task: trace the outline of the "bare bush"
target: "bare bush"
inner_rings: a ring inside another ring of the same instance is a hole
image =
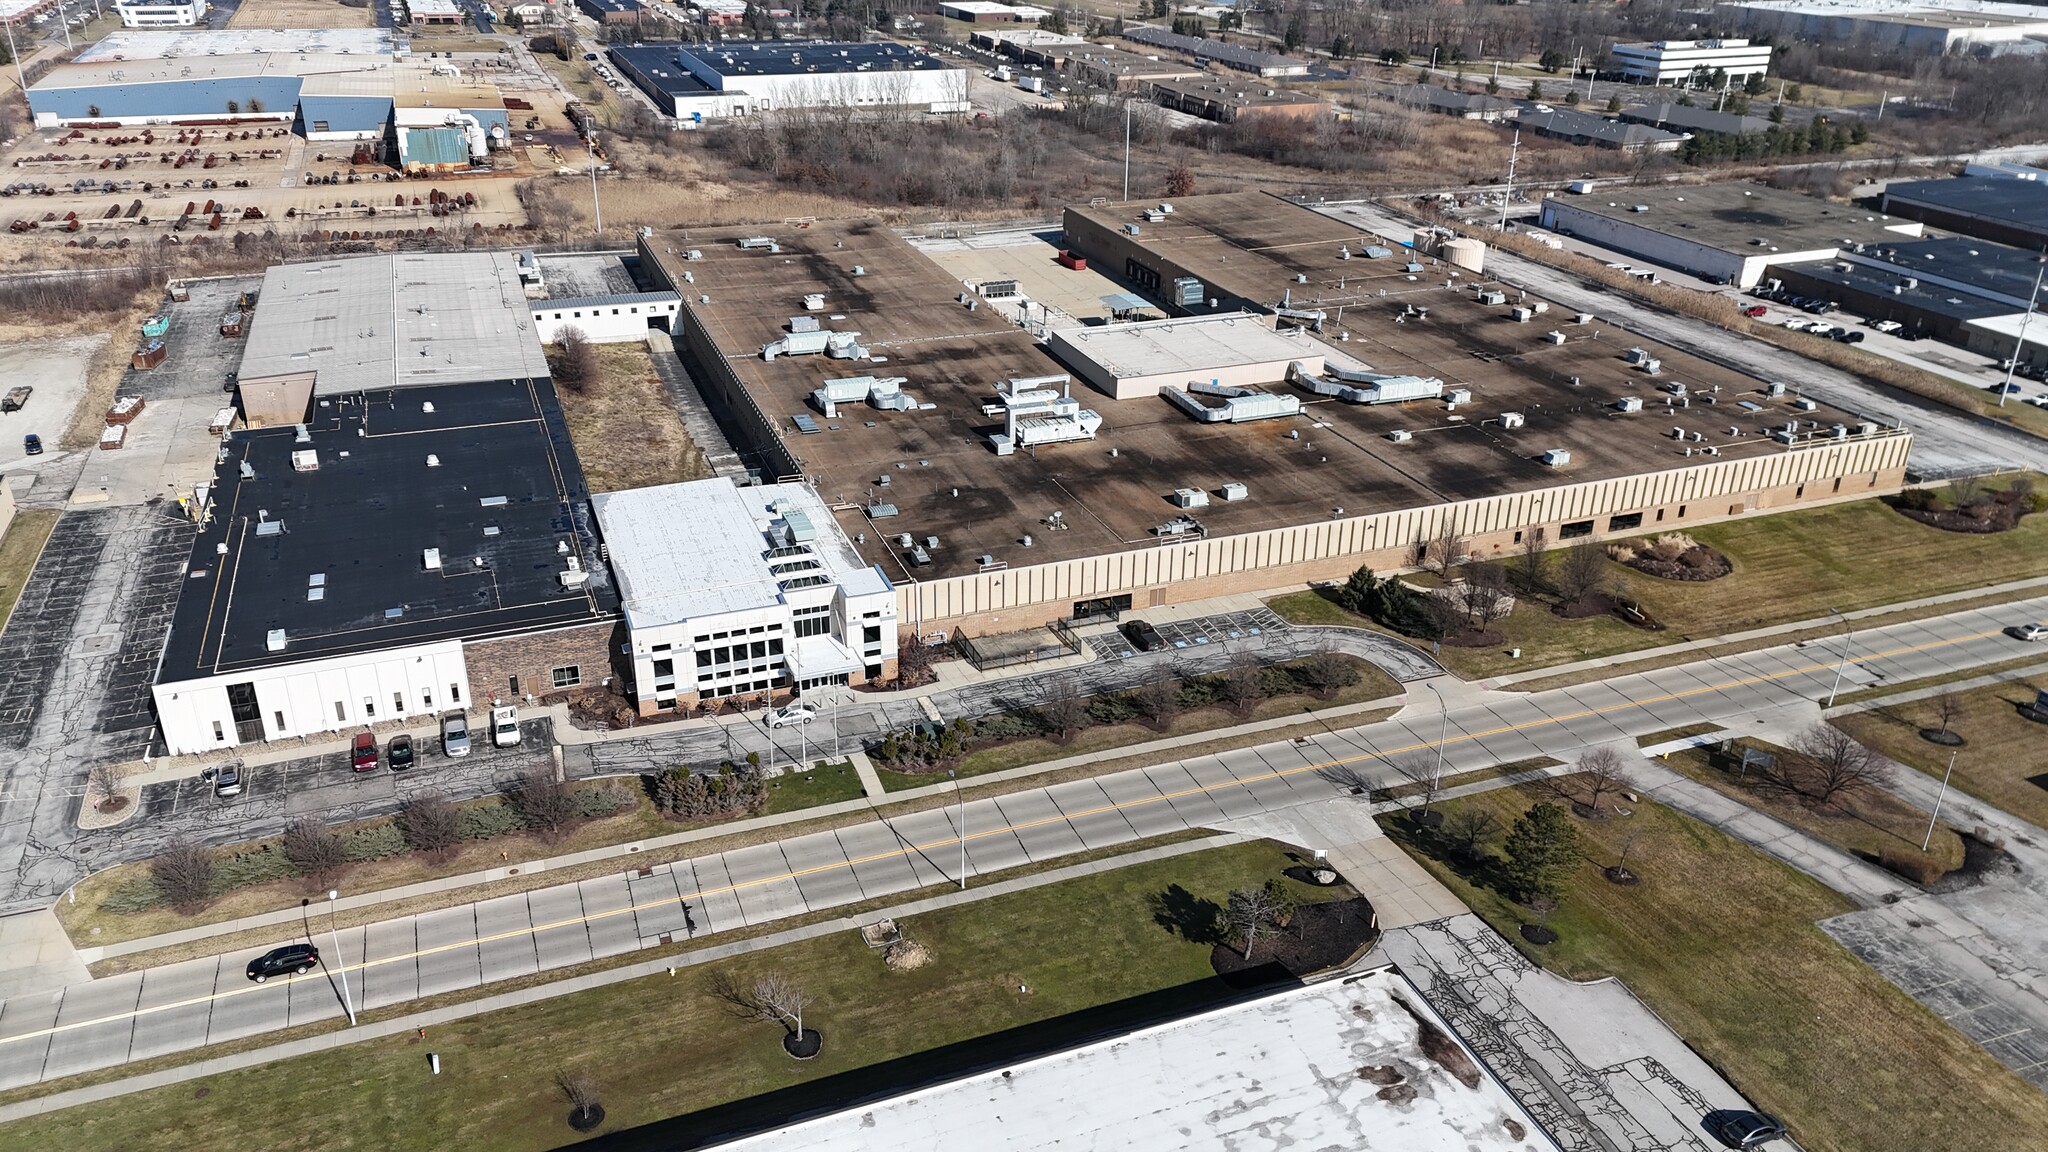
[[[89,771],[87,779],[88,791],[94,805],[99,811],[110,811],[119,806],[115,802],[120,799],[125,776],[119,763],[111,761],[103,761],[95,764]]]
[[[562,782],[558,780],[552,767],[537,767],[522,773],[512,794],[513,800],[530,825],[541,832],[544,838],[555,839],[576,816],[576,802],[573,792]]]
[[[438,856],[445,856],[461,842],[461,812],[446,794],[435,791],[414,793],[405,800],[397,817],[397,824],[407,843],[416,850]]]
[[[1561,798],[1582,804],[1590,816],[1597,818],[1603,815],[1603,800],[1633,789],[1633,780],[1621,755],[1610,747],[1596,747],[1583,753],[1574,766],[1575,774],[1553,778],[1553,786]]]
[[[1838,799],[1884,783],[1892,777],[1889,763],[1846,732],[1829,724],[1821,723],[1810,727],[1793,742],[1792,749],[1797,772],[1792,781],[1800,792],[1819,805],[1830,805]]]
[[[1156,665],[1146,672],[1143,680],[1131,698],[1140,715],[1155,728],[1166,729],[1180,710],[1180,686],[1169,667],[1162,665]]]
[[[551,366],[551,373],[556,383],[575,392],[582,392],[599,382],[600,369],[595,347],[581,328],[573,325],[559,329],[556,341],[556,353]]]
[[[1248,714],[1264,693],[1262,668],[1256,656],[1247,651],[1240,651],[1233,655],[1230,665],[1222,674],[1218,683],[1218,696],[1231,710],[1241,716]]]
[[[213,858],[203,849],[181,836],[170,841],[151,862],[151,877],[167,903],[179,911],[188,913],[205,904],[210,897],[213,872]]]
[[[1085,703],[1073,679],[1066,676],[1057,676],[1046,686],[1039,708],[1040,719],[1057,742],[1064,743],[1083,727],[1087,719]]]
[[[1568,604],[1577,604],[1602,592],[1607,581],[1606,560],[1599,545],[1589,541],[1564,550],[1562,560],[1557,569],[1555,581],[1559,597]]]
[[[322,822],[311,818],[301,818],[287,827],[282,838],[282,850],[300,874],[326,887],[347,864],[345,848],[338,834]]]

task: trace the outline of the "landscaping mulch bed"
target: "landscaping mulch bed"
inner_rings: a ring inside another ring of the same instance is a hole
[[[1660,579],[1694,582],[1706,582],[1728,575],[1732,570],[1732,562],[1719,551],[1703,545],[1695,545],[1675,559],[1664,559],[1648,553],[1639,554],[1625,562],[1626,567]]]
[[[1288,927],[1275,935],[1263,936],[1255,942],[1249,961],[1241,950],[1220,942],[1211,950],[1211,968],[1220,976],[1276,975],[1271,969],[1278,968],[1297,979],[1346,963],[1377,937],[1372,906],[1366,898],[1358,898],[1301,905],[1295,910]]]
[[[1917,731],[1920,738],[1931,743],[1947,747],[1960,747],[1966,745],[1966,739],[1955,731],[1936,728],[1922,728]]]
[[[1467,630],[1447,637],[1442,641],[1445,646],[1460,648],[1490,648],[1503,646],[1506,642],[1506,636],[1501,632],[1489,630]]]
[[[1665,626],[1641,610],[1639,606],[1632,609],[1605,593],[1596,593],[1573,601],[1561,602],[1551,607],[1550,612],[1564,619],[1587,619],[1610,615],[1630,625],[1648,631],[1663,631]]]
[[[1918,522],[1946,531],[1969,534],[1991,534],[2010,530],[2017,527],[2023,517],[2033,511],[2031,495],[2005,491],[1986,494],[1990,497],[1965,509],[1912,507],[1895,499],[1892,506],[1903,515]]]

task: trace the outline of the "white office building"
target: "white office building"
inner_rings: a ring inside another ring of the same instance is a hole
[[[865,565],[817,493],[802,483],[741,487],[720,478],[594,495],[591,502],[618,586],[628,628],[634,692],[641,714],[723,697],[789,693],[820,685],[870,682],[895,675],[897,616],[894,587],[878,566]]]
[[[1683,84],[1694,75],[1696,69],[1721,70],[1732,84],[1740,86],[1750,75],[1767,75],[1773,48],[1767,44],[1753,44],[1744,38],[1694,41],[1663,41],[1614,45],[1611,51],[1614,68],[1631,81],[1652,84]]]
[[[190,27],[203,23],[209,7],[205,0],[119,0],[115,6],[126,28]]]

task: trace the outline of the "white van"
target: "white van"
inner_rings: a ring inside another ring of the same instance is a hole
[[[516,706],[495,706],[491,711],[491,733],[493,745],[497,747],[510,747],[518,745],[521,739]]]

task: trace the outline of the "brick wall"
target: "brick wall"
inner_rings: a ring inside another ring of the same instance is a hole
[[[464,653],[470,679],[470,707],[484,707],[494,694],[501,701],[510,702],[515,698],[511,680],[518,678],[517,696],[541,697],[556,692],[551,675],[553,669],[574,665],[580,670],[580,685],[558,690],[576,694],[599,689],[605,677],[615,675],[610,659],[625,640],[626,629],[621,621],[607,619],[579,626],[465,644]]]

